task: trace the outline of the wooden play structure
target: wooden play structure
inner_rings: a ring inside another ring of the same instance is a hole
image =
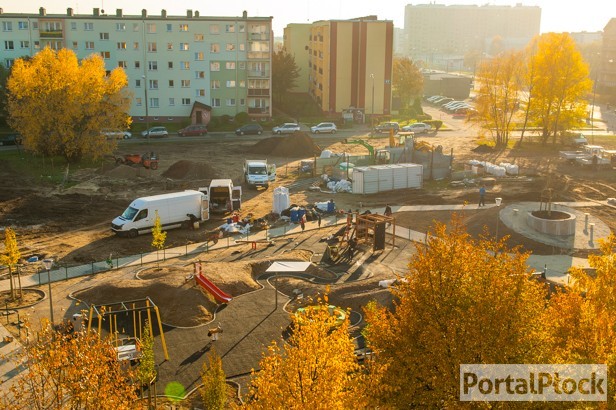
[[[149,329],[150,335],[153,335],[152,320],[152,310],[155,313],[165,359],[169,360],[168,353],[158,307],[155,304],[148,296],[147,298],[128,301],[115,302],[103,305],[91,305],[88,316],[87,327],[88,333],[91,329],[93,318],[98,320],[97,332],[100,336],[103,331],[103,322],[107,320],[109,325],[109,337],[114,337],[118,351],[125,357],[129,358],[137,356],[138,343],[135,343],[133,350],[126,348],[126,344],[122,344],[118,324],[118,315],[122,314],[128,317],[132,312],[132,323],[133,337],[127,338],[137,341],[141,339],[143,326],[143,313],[147,314],[147,322]],[[122,334],[128,333],[122,329]]]
[[[392,249],[395,245],[396,229],[395,218],[391,216],[376,214],[359,214],[356,216],[355,231],[355,236],[358,242],[370,245],[373,251],[377,251],[384,250],[386,245],[386,231],[388,226],[392,227],[391,243]]]

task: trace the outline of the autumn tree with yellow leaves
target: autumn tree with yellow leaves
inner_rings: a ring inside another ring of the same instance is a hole
[[[22,135],[24,146],[30,151],[49,156],[61,155],[69,162],[76,162],[84,157],[97,158],[112,151],[117,142],[108,140],[100,133],[104,129],[126,129],[130,124],[128,113],[130,106],[130,96],[127,90],[127,76],[122,68],[116,68],[107,74],[104,62],[100,55],[94,54],[80,61],[72,50],[66,49],[55,51],[46,47],[31,58],[22,58],[15,61],[7,82],[8,94],[8,124]]]
[[[111,339],[101,340],[96,333],[81,332],[66,334],[55,330],[48,324],[30,338],[16,359],[23,368],[19,376],[11,380],[11,385],[0,394],[0,408],[17,410],[42,409],[135,409],[136,391],[129,381],[133,376],[130,369],[126,369],[121,366]]]
[[[504,240],[497,242],[485,237],[475,239],[467,233],[460,219],[455,217],[449,225],[437,224],[428,240],[427,246],[419,246],[409,265],[409,271],[392,290],[396,301],[392,311],[372,303],[365,309],[367,326],[364,331],[369,346],[375,354],[372,372],[381,382],[374,385],[375,405],[390,408],[407,408],[411,407],[438,408],[456,407],[459,403],[459,365],[465,363],[540,363],[546,358],[544,321],[545,291],[542,285],[529,279],[526,263],[527,254],[505,248]]]
[[[164,248],[167,235],[167,232],[162,230],[161,220],[157,210],[155,212],[155,221],[154,226],[152,229],[152,241],[151,245],[158,251]]]
[[[393,69],[392,90],[393,96],[400,99],[401,106],[403,109],[409,107],[411,104],[413,97],[421,95],[423,88],[423,77],[419,69],[411,59],[407,57],[395,57],[393,61]]]
[[[222,365],[222,360],[213,348],[207,355],[201,371],[201,380],[203,384],[199,389],[201,397],[202,403],[207,409],[214,410],[224,410],[226,407],[228,387],[226,383],[226,377]]]
[[[298,409],[323,409],[334,410],[339,409],[362,408],[364,388],[358,363],[354,353],[354,344],[348,332],[349,326],[347,317],[341,324],[336,322],[337,318],[329,312],[327,297],[317,303],[320,308],[308,309],[301,314],[291,316],[293,331],[287,343],[272,343],[260,363],[261,370],[253,373],[253,378],[250,390],[250,398],[245,407],[249,409]]]
[[[0,255],[0,265],[5,265],[8,267],[11,297],[13,299],[15,299],[15,288],[12,268],[19,262],[21,255],[17,243],[15,231],[11,228],[7,227],[4,233],[5,238],[4,241],[4,251]],[[20,277],[18,277],[19,291],[21,296],[21,282]]]

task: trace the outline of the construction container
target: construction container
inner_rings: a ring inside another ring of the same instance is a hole
[[[400,189],[417,188],[421,188],[423,180],[423,166],[418,164],[404,163],[402,164],[381,165],[362,167],[356,167],[353,169],[352,180],[353,193],[360,194],[369,194]]]

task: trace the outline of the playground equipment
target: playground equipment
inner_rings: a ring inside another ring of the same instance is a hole
[[[194,275],[196,282],[196,284],[200,286],[214,297],[215,300],[219,303],[228,303],[232,300],[232,296],[226,293],[219,288],[205,277],[202,273],[202,266],[201,262],[194,262]]]
[[[394,217],[385,215],[373,214],[359,214],[356,219],[355,236],[359,242],[367,243],[371,245],[374,251],[383,250],[385,249],[386,241],[386,230],[388,226],[392,226],[392,243],[391,241],[392,249],[395,245],[395,240],[396,236],[395,232],[396,226]]]
[[[169,357],[159,312],[158,308],[150,298],[146,297],[147,298],[128,301],[115,302],[103,305],[91,305],[89,312],[87,324],[87,332],[91,330],[92,322],[95,312],[98,320],[97,332],[100,336],[103,330],[102,325],[103,321],[109,320],[109,337],[115,337],[116,349],[118,353],[118,358],[134,360],[138,358],[139,354],[137,341],[141,339],[143,326],[142,312],[147,313],[147,324],[149,329],[150,335],[153,335],[152,320],[151,312],[154,311],[157,320],[165,359],[169,361]],[[132,311],[132,322],[133,338],[119,339],[119,334],[126,334],[123,329],[119,331],[117,316],[121,314],[128,316]],[[126,344],[124,340],[133,340],[136,342]]]

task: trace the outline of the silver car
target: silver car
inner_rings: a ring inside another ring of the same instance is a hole
[[[293,123],[285,123],[280,125],[273,128],[272,131],[275,134],[291,134],[297,131],[300,131],[300,127],[299,124]]]
[[[311,127],[311,133],[315,134],[324,133],[329,133],[334,134],[337,132],[337,128],[335,124],[331,122],[322,122],[324,123],[319,123],[318,125]]]
[[[431,125],[424,123],[419,122],[417,123],[412,124],[402,127],[402,131],[409,132],[421,133],[429,131],[432,129]]]
[[[142,132],[141,135],[144,138],[149,137],[153,138],[158,137],[166,137],[168,136],[168,132],[166,128],[161,126],[156,126],[158,127],[152,127],[149,129]]]

